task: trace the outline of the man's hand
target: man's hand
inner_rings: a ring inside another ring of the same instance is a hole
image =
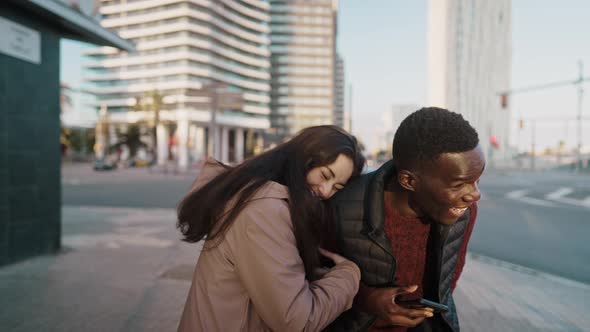
[[[383,288],[374,289],[368,296],[365,301],[365,310],[370,313],[375,315],[380,319],[384,321],[389,325],[393,325],[411,327],[415,327],[427,318],[433,316],[433,309],[429,308],[413,309],[406,308],[395,303],[395,299],[399,295],[413,292],[417,290],[417,285],[405,287]]]

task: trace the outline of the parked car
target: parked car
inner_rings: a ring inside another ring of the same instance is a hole
[[[109,161],[104,158],[103,158],[95,161],[94,166],[94,170],[97,171],[104,171],[113,170],[117,168],[117,164]]]

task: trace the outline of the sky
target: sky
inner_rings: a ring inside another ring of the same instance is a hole
[[[352,85],[352,130],[370,149],[376,145],[375,134],[380,126],[383,113],[396,104],[426,105],[427,91],[427,0],[340,0],[337,47],[345,62],[345,77],[347,86]],[[575,80],[578,76],[578,60],[584,61],[586,77],[590,77],[590,0],[512,0],[512,89],[562,81]],[[532,119],[536,120],[535,140],[538,148],[556,147],[562,139],[568,148],[577,145],[576,137],[577,90],[573,85],[535,92],[516,94],[510,97],[511,125],[511,144],[522,150],[529,149],[532,141]],[[80,86],[83,78],[81,53],[88,45],[70,41],[63,41],[61,63],[62,81],[74,87]],[[68,116],[82,119],[95,116],[92,110],[84,106],[80,96],[75,96],[76,113]],[[585,118],[590,119],[590,94],[586,92],[583,110]],[[583,122],[585,126],[584,145],[590,145],[590,120]],[[520,118],[524,119],[524,129],[518,130],[517,125]],[[349,109],[348,87],[345,105]],[[584,85],[590,93],[590,81]]]

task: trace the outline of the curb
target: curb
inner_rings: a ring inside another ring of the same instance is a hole
[[[583,289],[581,290],[590,291],[590,285],[583,282],[570,279],[527,267],[494,258],[476,253],[468,252],[468,259],[472,259],[479,262],[491,265],[513,271],[537,277],[543,279],[559,283],[563,285]]]

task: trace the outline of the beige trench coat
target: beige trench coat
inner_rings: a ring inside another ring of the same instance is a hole
[[[346,262],[335,266],[321,279],[310,283],[305,278],[304,266],[297,249],[288,206],[288,191],[286,187],[271,181],[259,190],[238,216],[219,245],[202,251],[198,259],[191,286],[178,329],[180,331],[320,331],[351,306],[359,285],[360,271],[354,263]],[[201,170],[195,185],[197,189],[221,172],[221,167],[209,160]]]

